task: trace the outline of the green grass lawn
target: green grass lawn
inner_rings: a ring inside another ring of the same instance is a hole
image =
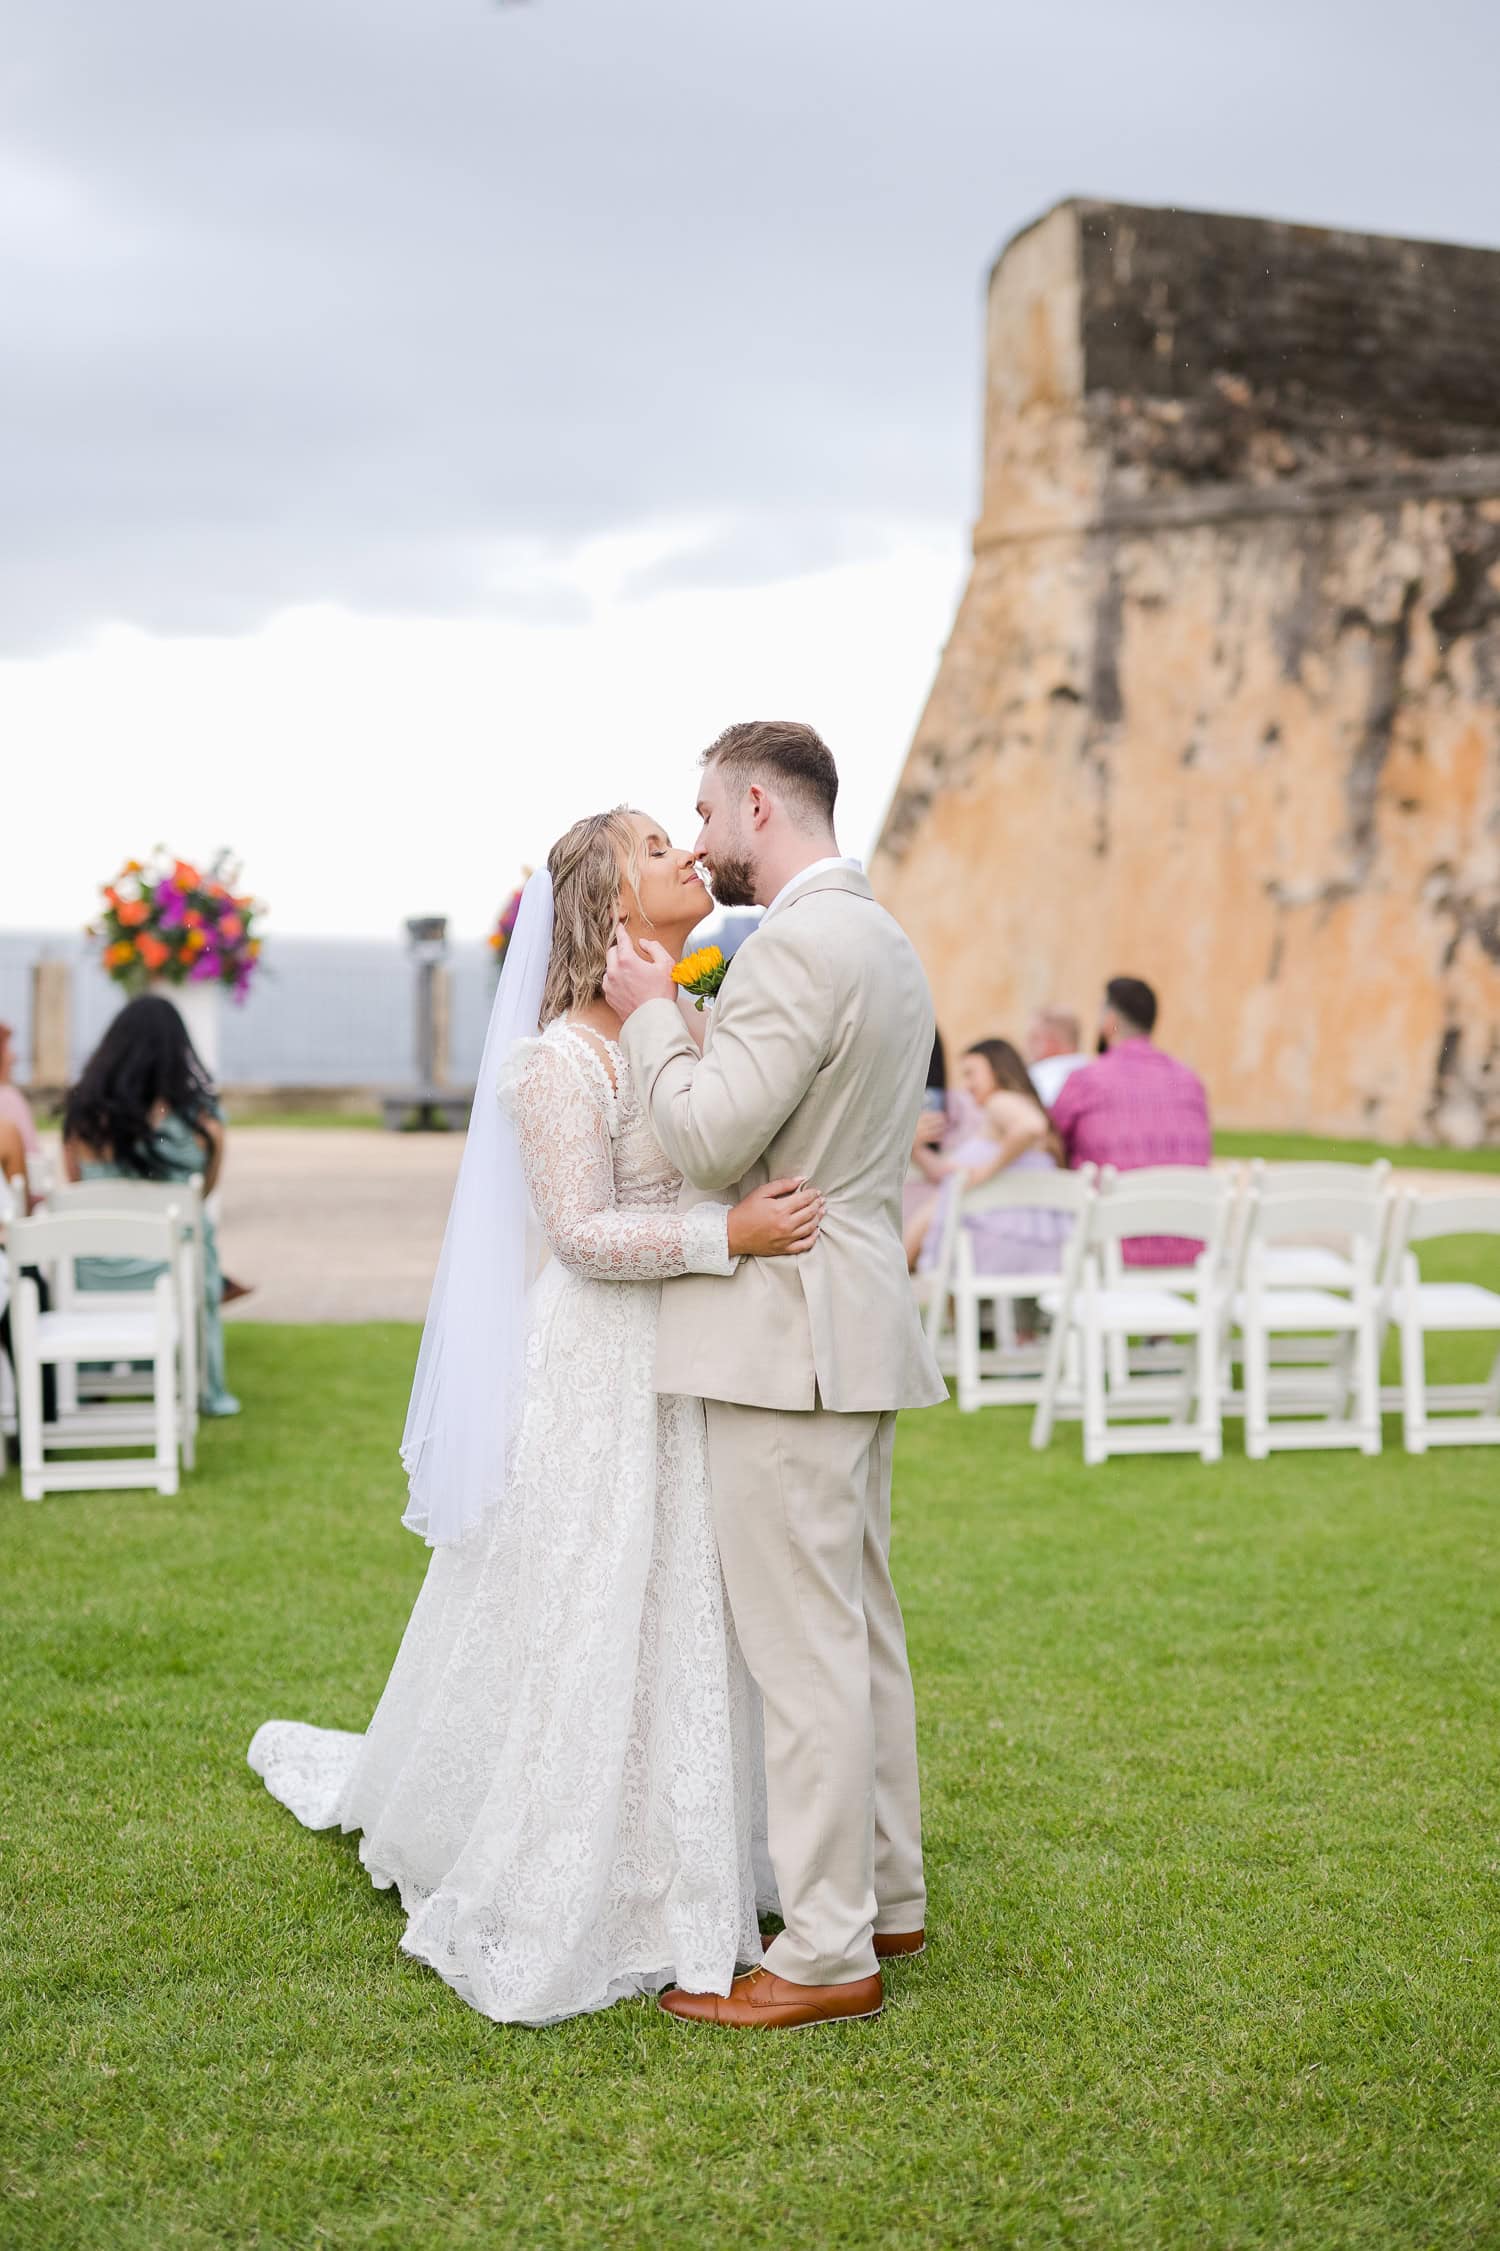
[[[1365,1140],[1249,1130],[1214,1132],[1214,1153],[1220,1158],[1245,1159],[1258,1156],[1272,1162],[1335,1162],[1367,1164],[1383,1157],[1398,1167],[1440,1170],[1500,1172],[1500,1147],[1464,1149],[1411,1144],[1391,1145]]]
[[[897,1557],[920,1701],[932,1907],[929,1955],[892,1973],[883,2020],[785,2037],[692,2032],[641,2003],[540,2033],[491,2025],[398,1951],[399,1908],[367,1885],[351,1841],[301,1832],[244,1766],[253,1727],[272,1714],[362,1726],[392,1658],[425,1554],[400,1528],[396,1449],[416,1334],[397,1328],[236,1328],[229,1343],[242,1420],[204,1428],[200,1469],[181,1495],[59,1496],[33,1508],[1,1481],[6,1747],[0,1786],[6,2068],[0,2083],[0,2241],[8,2251],[327,2245],[422,2251],[461,2246],[1041,2247],[1414,2251],[1500,2243],[1499,1455],[1474,1450],[1407,1459],[1389,1422],[1385,1455],[1131,1461],[1084,1473],[1075,1425],[1038,1458],[1016,1413],[908,1417],[898,1455]]]

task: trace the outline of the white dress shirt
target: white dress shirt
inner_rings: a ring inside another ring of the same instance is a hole
[[[860,872],[862,865],[858,858],[836,855],[821,858],[799,871],[783,885],[766,909],[768,914],[783,903],[794,891],[815,876],[834,868],[848,868]]]
[[[1096,1059],[1087,1053],[1080,1052],[1043,1058],[1029,1067],[1030,1077],[1037,1093],[1044,1106],[1050,1110],[1066,1080],[1078,1069]]]

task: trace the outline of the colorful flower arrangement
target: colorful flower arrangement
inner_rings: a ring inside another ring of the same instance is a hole
[[[672,978],[677,987],[696,997],[696,1007],[701,1013],[706,1000],[716,996],[724,980],[728,965],[721,950],[715,946],[708,946],[689,953],[673,969]]]
[[[265,910],[261,902],[232,888],[240,872],[227,853],[219,853],[206,872],[159,849],[148,862],[128,859],[113,881],[101,886],[105,909],[88,934],[103,941],[102,963],[114,979],[135,994],[155,983],[220,983],[230,986],[239,1002],[246,997],[262,948],[255,924]]]
[[[505,955],[513,934],[521,903],[525,882],[531,871],[527,870],[520,885],[512,893],[499,915],[488,941],[493,953],[497,972],[503,967]]]

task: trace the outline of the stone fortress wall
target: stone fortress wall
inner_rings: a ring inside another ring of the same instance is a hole
[[[1228,217],[1072,200],[1010,243],[990,280],[983,497],[970,580],[872,863],[874,885],[922,950],[949,1041],[1022,1031],[1034,1005],[1056,999],[1079,1009],[1089,1034],[1105,976],[1145,975],[1161,992],[1163,1042],[1203,1072],[1221,1124],[1473,1144],[1500,1130],[1500,253]]]

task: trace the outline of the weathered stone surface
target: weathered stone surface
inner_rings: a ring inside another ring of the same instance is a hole
[[[871,868],[878,891],[919,943],[951,1038],[1020,1031],[1037,1002],[1068,1001],[1091,1022],[1105,976],[1143,974],[1162,992],[1164,1040],[1204,1072],[1221,1123],[1472,1143],[1500,1129],[1500,254],[1206,215],[1070,202],[1011,243],[991,278],[984,495],[973,572]]]

